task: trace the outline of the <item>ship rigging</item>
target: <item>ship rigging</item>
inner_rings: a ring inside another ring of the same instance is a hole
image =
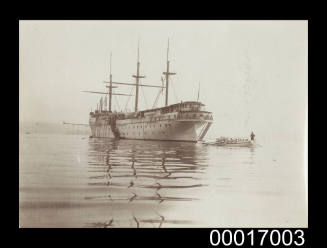
[[[153,107],[155,107],[162,92],[165,88],[165,106],[168,106],[169,88],[169,77],[177,74],[173,72],[170,72],[169,49],[169,39],[168,41],[167,52],[166,69],[163,73],[166,83],[164,87],[163,79],[161,78],[162,85],[140,84],[140,79],[147,77],[140,74],[139,45],[138,43],[137,56],[137,67],[136,74],[132,75],[133,78],[135,78],[135,83],[117,82],[112,80],[112,68],[111,64],[112,60],[112,54],[110,54],[110,72],[109,81],[105,81],[102,83],[109,84],[105,86],[108,88],[108,92],[90,91],[82,91],[82,92],[108,95],[109,101],[108,111],[111,113],[112,111],[112,95],[123,96],[132,96],[131,94],[113,93],[112,88],[118,88],[118,86],[112,86],[115,85],[127,85],[136,87],[135,98],[134,112],[138,112],[139,94],[139,88],[140,86],[144,87],[161,88],[154,102]],[[100,106],[101,108],[101,103]]]
[[[212,113],[204,110],[205,105],[199,102],[199,91],[197,101],[189,102],[185,102],[169,105],[169,77],[177,74],[170,71],[169,50],[169,40],[168,40],[166,64],[166,69],[163,73],[164,77],[161,77],[161,85],[145,83],[140,84],[140,80],[146,77],[140,74],[140,67],[139,44],[137,50],[137,63],[136,74],[131,76],[135,79],[135,83],[113,81],[111,66],[111,53],[110,56],[110,72],[109,81],[105,81],[107,92],[91,91],[82,91],[84,92],[109,95],[108,111],[104,110],[103,105],[102,97],[95,112],[91,112],[89,121],[92,133],[92,137],[110,137],[130,139],[157,140],[189,141],[196,142],[203,139],[211,125],[213,120]],[[135,97],[134,112],[112,112],[112,96],[132,96],[131,94],[119,93],[113,92],[113,89],[119,87],[116,85],[124,85],[135,86]],[[140,111],[138,106],[139,100],[139,87],[148,87],[159,88],[159,92],[155,99],[152,109],[149,109]],[[165,106],[160,108],[155,108],[161,93],[165,90]],[[105,99],[105,107],[107,101]]]

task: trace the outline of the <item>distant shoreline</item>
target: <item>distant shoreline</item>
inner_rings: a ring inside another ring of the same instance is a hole
[[[19,122],[19,133],[24,133],[28,134],[37,133],[60,134],[90,134],[90,130],[88,126],[83,126],[65,125],[62,123],[39,122],[38,122]]]

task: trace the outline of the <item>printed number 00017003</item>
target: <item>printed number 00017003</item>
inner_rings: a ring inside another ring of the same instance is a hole
[[[276,229],[270,230],[266,229],[266,230],[261,229],[255,230],[250,231],[245,235],[243,230],[237,229],[232,231],[227,229],[222,231],[222,233],[218,230],[215,229],[210,232],[210,244],[213,246],[217,246],[221,245],[226,246],[232,245],[241,246],[246,242],[246,239],[249,239],[251,247],[255,245],[255,235],[260,235],[259,239],[260,241],[259,245],[262,246],[268,241],[270,245],[275,246],[281,245],[286,246],[296,245],[297,246],[303,246],[305,242],[303,230],[300,229],[292,231],[288,229],[281,231]]]

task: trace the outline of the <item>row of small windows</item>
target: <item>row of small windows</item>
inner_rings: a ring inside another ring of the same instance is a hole
[[[193,118],[202,117],[206,120],[211,120],[213,119],[211,115],[199,114],[192,113],[194,114],[192,114],[184,113],[180,115],[179,118]]]
[[[150,119],[152,120],[150,121],[155,121],[166,120],[167,118],[165,117],[154,117]],[[176,114],[172,116],[169,116],[168,117],[168,120],[172,118],[170,117],[172,117],[173,120],[175,118],[176,120],[177,115]]]
[[[128,133],[126,133],[126,134],[122,132],[121,134],[124,136],[125,134],[127,137]],[[138,133],[138,136],[141,136],[141,133]],[[144,136],[145,135],[148,133],[144,132]],[[164,132],[162,132],[162,134],[167,134]],[[152,132],[152,136],[154,133],[155,132]],[[135,136],[135,133],[134,134]]]
[[[135,125],[133,126],[125,125],[127,126],[122,126],[122,129],[128,129],[132,128],[135,129],[142,128],[142,124],[141,126],[136,125],[135,127]],[[168,128],[166,127],[171,127],[171,124],[167,123],[169,124],[161,124],[157,125],[161,128],[162,127]],[[155,128],[156,127],[155,123],[154,125],[146,125],[145,124],[144,128],[148,128],[148,127],[149,126],[149,128]]]
[[[178,116],[178,119],[183,118],[189,118],[204,117],[206,119],[211,119],[213,118],[209,115],[203,114],[202,113],[200,114],[192,113],[194,114],[183,113]],[[156,121],[165,120],[165,117],[154,117],[154,118],[150,120],[152,121]],[[174,115],[173,118],[177,119],[177,115]],[[168,119],[170,119],[170,116],[168,116]]]

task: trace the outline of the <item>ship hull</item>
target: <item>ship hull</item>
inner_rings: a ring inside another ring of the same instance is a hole
[[[151,122],[138,122],[126,123],[126,121],[117,121],[116,126],[119,131],[119,138],[124,139],[149,140],[175,141],[196,142],[200,139],[201,135],[201,131],[209,124],[205,121],[201,121],[197,120],[192,121],[186,120],[188,121],[166,121],[153,123]],[[92,137],[107,138],[115,138],[110,125],[105,124],[99,125],[94,124],[90,124],[92,135]]]
[[[198,142],[199,138],[200,131],[202,126],[206,124],[205,122],[197,121],[173,121],[169,122],[143,123],[134,124],[116,125],[120,130],[121,138],[128,139],[151,140],[181,141]]]
[[[92,137],[107,138],[115,138],[115,135],[113,133],[110,125],[102,124],[103,125],[90,124],[91,131]]]
[[[206,111],[202,108],[204,105],[198,102],[183,102],[185,103],[175,104],[165,107],[137,112],[123,113],[116,112],[96,111],[95,113],[91,112],[89,122],[91,129],[92,137],[117,138],[126,139],[149,140],[178,141],[183,141],[196,142],[203,139],[213,122],[212,113]]]

